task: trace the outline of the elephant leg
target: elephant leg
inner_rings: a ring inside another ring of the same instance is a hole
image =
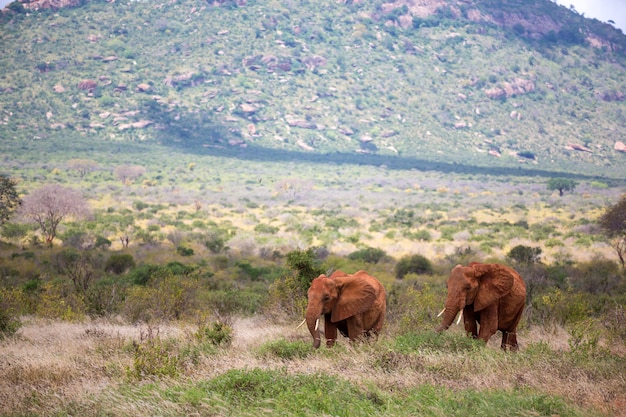
[[[347,319],[348,331],[348,336],[351,341],[357,340],[363,337],[364,334],[363,319],[362,315],[355,315]]]
[[[325,315],[325,321],[324,334],[326,339],[326,343],[327,347],[331,347],[335,344],[337,337],[337,325],[331,322],[330,315]]]
[[[503,331],[502,332],[502,336],[501,349],[506,351],[507,349],[511,351],[518,351],[519,348],[518,345],[515,332]]]
[[[491,337],[495,334],[498,329],[498,309],[496,304],[494,304],[489,306],[480,312],[480,326],[478,334],[478,338],[482,340],[487,343]]]
[[[463,310],[463,317],[465,330],[467,335],[473,338],[477,338],[478,334],[477,319],[477,313],[475,313],[473,309],[473,305],[469,305],[471,306],[466,306]]]

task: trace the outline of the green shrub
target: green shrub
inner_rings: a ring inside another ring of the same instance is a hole
[[[157,265],[147,264],[143,264],[132,269],[127,275],[129,282],[135,285],[146,285],[149,281],[153,274],[161,268],[161,267]]]
[[[324,272],[323,268],[321,266],[319,261],[316,257],[315,252],[316,248],[311,247],[306,250],[295,250],[287,253],[286,257],[287,265],[292,271],[296,272],[301,289],[307,291],[312,280]]]
[[[530,265],[539,262],[542,249],[538,247],[530,247],[522,245],[517,245],[508,252],[507,258],[519,264],[526,265]]]
[[[288,341],[284,339],[278,339],[280,340],[271,341],[264,344],[259,348],[258,352],[261,357],[276,357],[284,360],[303,359],[309,356],[313,350],[310,344],[299,341]]]
[[[440,310],[445,299],[445,287],[441,285],[434,286],[427,283],[420,284],[407,277],[407,279],[400,281],[396,281],[389,292],[388,298],[389,322],[398,327],[397,332],[402,333],[414,331],[421,329],[425,330],[434,328],[437,323],[436,313]]]
[[[96,236],[96,240],[94,246],[95,248],[100,249],[109,249],[112,244],[112,242],[108,239],[102,236]]]
[[[141,201],[134,201],[132,204],[133,208],[138,211],[141,211],[148,207],[150,205]]]
[[[133,256],[129,254],[114,254],[110,256],[105,265],[105,271],[111,273],[118,275],[122,274],[135,267],[135,262]]]
[[[411,232],[406,234],[406,237],[412,240],[416,240],[421,241],[430,242],[432,239],[431,233],[427,230],[421,229],[422,230],[418,230],[415,232]]]
[[[42,284],[37,294],[34,313],[39,317],[51,319],[58,319],[66,321],[77,321],[84,318],[86,311],[86,307],[83,297],[72,291],[67,287],[57,283],[47,282]]]
[[[277,227],[264,224],[259,224],[255,226],[254,231],[264,234],[276,234],[280,229]]]
[[[138,343],[134,343],[133,361],[132,366],[127,368],[127,377],[134,379],[143,379],[149,377],[174,377],[178,376],[183,364],[183,359],[178,351],[178,347],[173,339],[164,341],[157,336],[148,338]]]
[[[421,255],[417,254],[415,255],[406,256],[400,259],[396,265],[395,270],[395,274],[397,279],[403,279],[405,275],[411,273],[418,274],[418,275],[422,274],[433,275],[433,267],[431,262],[425,257]]]
[[[356,261],[362,261],[367,263],[376,264],[380,262],[386,258],[387,254],[384,250],[376,248],[368,247],[355,251],[348,255],[348,259]]]
[[[17,313],[13,305],[15,300],[15,294],[20,298],[20,294],[10,290],[11,289],[0,288],[0,340],[17,332],[22,324]]]
[[[571,269],[569,282],[573,289],[579,291],[583,291],[592,294],[611,294],[618,293],[626,287],[626,277],[617,263],[610,260],[600,258],[596,258],[586,262],[581,262]]]
[[[163,320],[178,320],[195,315],[197,311],[199,292],[199,281],[195,279],[184,278],[173,274],[166,269],[162,268],[155,271],[147,285],[143,286],[135,286],[128,288],[122,311],[126,318],[133,322],[143,321],[148,322]]]
[[[535,298],[532,302],[532,314],[531,318],[533,322],[540,323],[548,325],[553,324],[567,325],[576,323],[586,319],[591,311],[591,307],[588,298],[585,294],[568,291],[563,291],[559,289],[555,289],[543,295]]]
[[[201,343],[208,343],[215,346],[222,346],[227,347],[231,345],[233,337],[233,327],[221,321],[217,321],[209,325],[203,325],[193,334],[196,340]]]
[[[211,251],[212,253],[217,254],[223,251],[226,247],[226,240],[225,233],[216,231],[208,232],[207,236],[204,242],[205,247]]]
[[[188,248],[184,246],[180,245],[182,246],[178,246],[176,252],[180,255],[186,257],[194,255],[194,251],[192,248]]]

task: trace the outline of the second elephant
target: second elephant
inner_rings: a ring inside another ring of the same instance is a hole
[[[445,305],[443,320],[437,331],[447,330],[460,310],[463,317],[466,333],[487,342],[499,329],[502,333],[502,349],[518,350],[516,332],[526,301],[526,287],[523,279],[517,272],[508,266],[497,264],[484,264],[475,262],[465,266],[458,265],[452,270],[447,282],[448,293]]]

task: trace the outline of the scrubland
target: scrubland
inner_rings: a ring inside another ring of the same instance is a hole
[[[575,190],[560,197],[546,188],[547,177],[491,174],[486,170],[439,171],[313,161],[256,160],[239,156],[201,155],[139,144],[88,145],[89,149],[48,142],[45,164],[25,146],[2,156],[6,172],[19,180],[18,187],[23,196],[50,182],[81,190],[93,212],[89,218],[64,220],[52,247],[43,246],[38,229],[16,217],[2,228],[0,267],[3,336],[0,345],[0,404],[2,416],[89,415],[97,416],[156,415],[289,415],[498,416],[503,415],[620,416],[626,405],[626,321],[625,276],[609,241],[600,232],[596,219],[625,192],[620,178],[577,177]],[[433,333],[445,296],[445,278],[454,265],[471,261],[500,262],[514,266],[527,281],[528,300],[518,337],[522,346],[518,353],[500,352],[497,334],[486,347],[464,336],[458,326],[444,334]],[[342,339],[336,348],[313,350],[306,329],[296,329],[306,304],[302,270],[290,255],[296,254],[316,271],[365,269],[382,281],[388,292],[388,319],[380,339],[353,345]],[[398,261],[418,254],[426,261],[398,278]],[[120,165],[139,165],[145,169],[135,178],[122,180],[114,174]],[[525,261],[511,255],[511,249],[521,246],[540,256]],[[90,158],[94,168],[81,175],[70,160]],[[121,237],[130,238],[126,248]]]

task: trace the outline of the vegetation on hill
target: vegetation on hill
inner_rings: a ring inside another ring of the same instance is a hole
[[[545,0],[503,2],[425,2],[422,8],[407,2],[358,1],[342,3],[330,0],[289,2],[255,1],[210,3],[194,0],[146,2],[128,1],[91,1],[75,8],[33,11],[13,6],[3,11],[1,27],[3,51],[0,61],[0,102],[4,103],[0,135],[4,140],[17,141],[78,136],[94,141],[155,141],[197,152],[234,147],[244,153],[264,148],[330,155],[340,152],[349,158],[369,154],[485,166],[517,167],[536,164],[546,170],[621,175],[626,155],[613,149],[626,119],[622,109],[626,86],[624,53],[626,37],[611,25],[583,18],[575,12]]]

